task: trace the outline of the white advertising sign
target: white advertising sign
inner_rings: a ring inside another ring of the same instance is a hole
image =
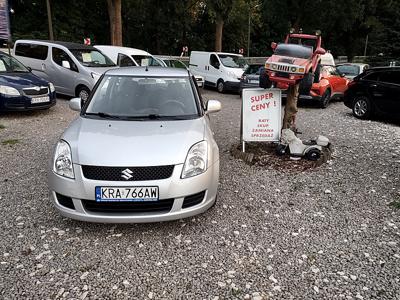
[[[282,123],[281,108],[281,89],[275,89],[249,88],[251,89],[243,89],[242,100],[242,137],[244,142],[249,142],[253,141],[257,142],[274,141],[280,141],[280,136]]]

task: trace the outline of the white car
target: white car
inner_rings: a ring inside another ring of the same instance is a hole
[[[369,65],[368,64],[360,63],[346,63],[338,65],[337,64],[337,69],[340,73],[345,75],[346,78],[353,79],[357,76],[364,72],[365,70],[369,69]]]

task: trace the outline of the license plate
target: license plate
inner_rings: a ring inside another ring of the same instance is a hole
[[[44,96],[46,97],[39,97],[31,98],[31,104],[35,104],[40,103],[49,102],[50,100],[49,96]]]
[[[257,80],[249,80],[249,83],[257,83],[258,85],[259,81]]]
[[[150,202],[159,200],[159,191],[158,187],[152,186],[154,187],[96,187],[95,192],[96,202],[118,202],[122,201],[135,202]]]

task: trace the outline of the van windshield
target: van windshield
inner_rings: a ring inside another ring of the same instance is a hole
[[[244,69],[247,67],[247,63],[243,57],[242,56],[234,55],[222,54],[218,54],[219,59],[220,57],[221,62],[225,67],[234,68],[240,68]]]
[[[274,54],[277,55],[291,57],[306,59],[307,59],[311,58],[312,54],[312,47],[305,46],[301,45],[291,44],[279,44],[275,50]]]
[[[140,66],[162,66],[160,63],[151,56],[147,55],[132,55],[132,57],[139,67]]]
[[[195,96],[189,77],[151,77],[117,76],[106,76],[102,79],[84,113],[85,116],[97,118],[104,118],[142,121],[159,119],[172,120],[183,120],[197,118],[199,113]]]
[[[8,73],[19,72],[26,73],[30,71],[24,66],[24,65],[14,58],[10,56],[2,54],[0,54],[0,73]]]
[[[109,58],[100,52],[96,50],[86,49],[69,49],[72,53],[81,64],[88,67],[111,67],[116,66]]]

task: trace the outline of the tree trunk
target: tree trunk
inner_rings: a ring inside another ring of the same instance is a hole
[[[216,21],[216,26],[215,45],[215,51],[220,52],[222,51],[222,41],[223,29],[224,21],[221,16],[217,16]]]
[[[110,24],[110,30],[111,44],[114,45],[118,46],[122,46],[122,25],[121,4],[121,0],[107,0],[108,9]]]
[[[297,111],[298,111],[297,104],[298,97],[299,93],[299,84],[295,84],[297,85],[289,86],[287,93],[287,97],[284,114],[283,124],[282,129],[290,129],[294,132],[297,132],[295,123]]]

